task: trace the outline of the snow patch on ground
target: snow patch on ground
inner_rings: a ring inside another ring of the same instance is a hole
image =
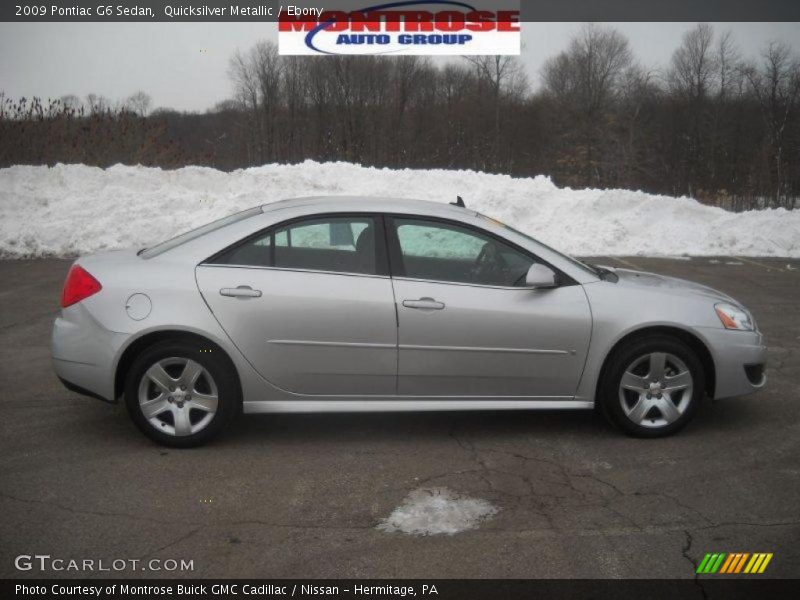
[[[386,532],[400,532],[417,535],[453,534],[476,528],[483,522],[497,513],[498,509],[485,500],[472,498],[461,495],[444,488],[423,488],[411,492],[400,506],[393,511],[390,516],[381,522],[376,528]]]
[[[468,206],[513,226],[560,250],[578,256],[607,255],[692,256],[727,255],[800,257],[800,212],[778,209],[732,213],[690,199],[653,195],[638,191],[557,188],[548,177],[520,178],[467,171],[392,169],[369,168],[347,163],[320,163],[309,161],[294,165],[268,165],[226,173],[211,168],[188,167],[175,170],[119,165],[104,169],[82,165],[18,166],[0,169],[0,257],[27,257],[48,255],[69,256],[105,249],[149,245],[238,210],[290,197],[316,195],[361,195],[418,198],[448,203],[462,194]]]

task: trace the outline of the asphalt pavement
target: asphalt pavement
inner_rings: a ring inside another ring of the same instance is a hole
[[[122,407],[68,393],[57,380],[50,365],[49,334],[69,260],[0,261],[0,499],[0,577],[104,577],[110,573],[17,571],[14,557],[37,554],[76,560],[192,560],[193,571],[154,572],[128,568],[117,575],[147,577],[412,577],[425,578],[638,577],[693,578],[697,562],[708,552],[769,552],[775,554],[764,576],[800,577],[800,260],[727,257],[684,259],[631,258],[591,259],[599,264],[639,268],[699,281],[731,294],[751,309],[770,346],[766,389],[747,397],[705,402],[694,421],[680,434],[666,439],[642,440],[622,436],[591,412],[263,415],[243,417],[213,445],[186,451],[157,447],[136,430]],[[413,489],[441,487],[491,502],[500,512],[474,530],[452,535],[414,536],[375,529]]]

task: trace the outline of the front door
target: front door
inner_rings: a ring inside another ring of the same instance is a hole
[[[591,317],[587,299],[580,285],[565,285],[552,289],[537,290],[520,287],[530,266],[536,259],[520,249],[472,228],[449,221],[397,217],[389,220],[393,251],[394,290],[398,313],[399,334],[398,393],[405,396],[439,397],[446,396],[507,397],[554,399],[568,399],[574,396],[586,358],[591,330]]]
[[[391,282],[387,274],[380,218],[367,215],[308,218],[273,228],[248,240],[197,268],[197,280],[202,294],[220,324],[247,359],[264,378],[277,387],[299,394],[332,396],[341,395],[393,395],[396,389],[397,343],[397,324]]]

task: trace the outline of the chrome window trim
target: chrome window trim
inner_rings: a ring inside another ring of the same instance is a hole
[[[536,291],[536,288],[519,286],[506,286],[479,284],[473,283],[411,278],[403,276],[394,276],[360,273],[341,271],[329,271],[309,269],[249,265],[227,264],[219,264],[202,262],[197,267],[250,269],[282,271],[336,275],[363,277],[383,279],[391,279],[401,281],[442,284],[447,285],[494,289],[524,291]]]
[[[269,270],[308,273],[363,277],[383,279],[389,279],[389,275],[368,274],[343,271],[331,271],[308,269],[281,267],[262,266],[250,265],[220,264],[202,262],[197,267],[226,268]]]
[[[403,276],[397,276],[392,278],[399,281],[405,281],[451,285],[471,287],[496,289],[511,290],[526,291],[530,292],[535,290],[537,288],[521,286],[505,286],[473,283],[449,281],[415,278]],[[549,289],[556,289],[554,288],[546,288]]]

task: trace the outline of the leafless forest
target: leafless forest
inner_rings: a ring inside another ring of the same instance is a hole
[[[562,52],[546,61],[540,85],[531,87],[516,57],[478,57],[438,66],[423,57],[280,57],[274,44],[264,42],[231,58],[229,72],[234,96],[203,114],[180,113],[169,109],[153,109],[145,92],[114,104],[105,98],[15,99],[0,95],[0,165],[75,162],[106,166],[120,162],[173,168],[193,164],[228,170],[271,162],[342,160],[377,166],[421,168],[463,168],[518,175],[548,174],[560,185],[629,188],[674,195],[687,195],[733,210],[800,204],[800,61],[794,49],[778,42],[767,45],[759,56],[742,57],[732,36],[703,24],[686,33],[668,65],[656,71],[638,63],[623,35],[608,27],[587,24]]]

